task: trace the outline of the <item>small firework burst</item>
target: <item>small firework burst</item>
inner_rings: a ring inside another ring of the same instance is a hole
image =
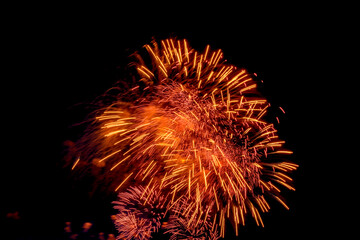
[[[124,212],[117,215],[115,220],[114,222],[117,229],[119,233],[117,239],[123,239],[134,240],[138,239],[142,240],[146,240],[151,238],[152,231],[153,229],[149,220],[145,219],[138,218],[135,213],[129,212]]]
[[[127,191],[119,193],[118,197],[119,201],[114,201],[114,208],[119,211],[114,222],[119,232],[118,238],[133,239],[150,239],[152,233],[157,232],[161,225],[161,220],[164,215],[166,210],[164,206],[163,197],[156,192],[149,189],[145,189],[141,186],[134,187],[130,187]]]
[[[109,179],[112,189],[116,191],[123,189],[132,184],[145,186],[138,189],[130,188],[121,198],[140,203],[145,195],[153,192],[162,197],[162,204],[172,216],[171,232],[176,232],[175,228],[179,228],[179,233],[184,231],[193,234],[200,234],[207,226],[211,226],[212,234],[220,227],[220,236],[224,238],[226,217],[233,225],[238,236],[238,225],[245,225],[245,214],[251,214],[257,224],[264,226],[259,212],[267,212],[270,208],[267,200],[270,196],[289,209],[279,194],[281,186],[294,191],[288,173],[296,169],[298,165],[282,159],[293,152],[283,149],[284,141],[279,140],[274,124],[267,122],[265,117],[270,105],[257,91],[257,83],[247,71],[226,63],[221,50],[212,51],[208,45],[202,53],[191,48],[186,40],[166,39],[159,43],[155,42],[145,46],[152,62],[147,65],[139,54],[135,54],[136,60],[133,65],[137,72],[138,82],[124,93],[114,96],[114,101],[97,111],[87,134],[80,142],[78,149],[82,150],[72,169],[77,170],[76,165],[80,162],[101,168],[102,179]],[[140,220],[139,225],[149,234],[158,229],[143,216],[142,204],[131,206],[120,200],[121,213],[117,225],[121,234],[130,233],[129,225],[125,226],[126,219]],[[186,199],[186,215],[176,215],[178,203]],[[199,219],[200,227],[188,228],[195,219]],[[206,219],[211,216],[215,220],[210,224]],[[174,216],[179,216],[178,222],[174,220]],[[148,213],[154,210],[146,207]]]

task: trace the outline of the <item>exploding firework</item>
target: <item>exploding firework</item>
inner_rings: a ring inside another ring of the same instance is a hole
[[[161,225],[161,221],[165,214],[166,210],[163,204],[163,198],[157,191],[143,188],[142,186],[130,187],[126,192],[122,192],[118,194],[119,201],[112,202],[116,205],[113,207],[119,211],[114,222],[119,232],[119,239],[125,238],[126,239],[142,239],[140,240],[150,239],[152,233],[157,232]]]
[[[265,117],[270,105],[257,91],[257,84],[247,71],[226,63],[221,50],[212,51],[208,45],[202,54],[191,48],[186,40],[166,39],[158,43],[154,41],[151,45],[144,45],[152,62],[147,64],[139,54],[135,54],[136,60],[132,63],[138,74],[138,82],[126,92],[116,96],[114,101],[97,112],[87,134],[80,142],[81,153],[74,164],[73,169],[80,162],[101,167],[103,175],[111,180],[113,190],[117,191],[131,185],[142,184],[145,192],[154,191],[163,197],[164,205],[169,212],[175,212],[179,202],[186,198],[186,213],[170,226],[179,226],[190,226],[189,221],[201,220],[206,226],[207,218],[211,216],[211,229],[216,232],[219,227],[220,236],[225,237],[225,219],[229,218],[238,236],[238,225],[245,225],[245,215],[250,214],[258,225],[264,226],[259,212],[267,212],[270,208],[267,200],[270,196],[288,209],[288,207],[279,195],[281,186],[294,191],[288,173],[296,169],[298,165],[281,159],[293,152],[283,148],[284,141],[279,139],[273,124],[266,121]],[[136,217],[136,213],[127,211],[125,216],[119,219],[125,222]],[[133,189],[136,198],[140,195]]]

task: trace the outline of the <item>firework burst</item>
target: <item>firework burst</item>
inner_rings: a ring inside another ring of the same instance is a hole
[[[125,238],[126,239],[138,239],[145,240],[151,238],[151,234],[158,231],[161,225],[161,221],[165,214],[166,210],[163,204],[163,197],[156,191],[148,189],[145,189],[141,186],[136,186],[134,187],[130,187],[127,191],[119,193],[118,197],[119,201],[113,202],[114,208],[119,211],[114,222],[119,232],[119,239]]]
[[[203,226],[210,226],[213,232],[219,230],[221,238],[225,233],[225,219],[229,218],[238,235],[238,225],[245,225],[245,215],[250,214],[258,225],[264,226],[259,212],[267,212],[270,208],[267,200],[270,196],[288,209],[288,207],[279,195],[281,186],[294,191],[288,173],[296,169],[298,165],[281,159],[293,152],[283,149],[284,141],[280,140],[272,123],[268,123],[265,119],[269,104],[257,91],[257,84],[247,71],[226,63],[221,50],[212,51],[208,45],[202,54],[191,48],[186,40],[166,39],[158,43],[154,41],[151,45],[144,45],[152,61],[148,65],[139,54],[134,54],[137,60],[132,63],[138,74],[138,82],[125,93],[115,97],[115,101],[96,112],[93,123],[80,145],[81,152],[73,167],[80,161],[101,167],[106,178],[110,178],[113,190],[117,191],[133,184],[140,184],[144,186],[143,192],[153,191],[162,196],[163,206],[176,217],[179,202],[186,198],[186,213],[173,222],[171,232],[177,226],[189,226],[189,221],[202,218]],[[136,213],[127,211],[125,217],[136,218]],[[213,220],[210,225],[205,224],[210,216]],[[138,198],[139,193],[132,189],[134,195]],[[192,228],[194,234],[198,231]]]

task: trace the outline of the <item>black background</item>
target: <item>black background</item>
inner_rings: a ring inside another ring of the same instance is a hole
[[[92,221],[98,231],[113,232],[109,215],[114,213],[110,203],[113,198],[99,194],[89,198],[87,193],[89,189],[85,182],[75,183],[68,177],[68,172],[60,167],[65,148],[63,144],[65,140],[75,141],[81,134],[78,128],[70,126],[85,119],[87,112],[83,107],[112,86],[123,74],[123,70],[129,62],[129,55],[151,41],[153,36],[158,40],[172,36],[188,39],[192,47],[201,52],[209,43],[212,49],[222,49],[229,63],[247,69],[251,73],[257,73],[259,79],[264,80],[259,90],[271,101],[275,115],[280,117],[279,136],[286,141],[286,146],[295,152],[291,159],[301,166],[293,175],[296,192],[284,191],[290,210],[286,210],[274,202],[270,212],[263,215],[265,228],[258,227],[250,217],[245,228],[240,229],[240,239],[256,239],[264,237],[276,237],[283,240],[292,237],[304,237],[325,232],[330,223],[336,222],[329,208],[326,192],[328,183],[323,177],[322,171],[326,171],[327,160],[321,153],[327,127],[323,123],[327,102],[332,102],[321,93],[326,89],[326,79],[323,61],[329,54],[326,47],[332,18],[322,15],[318,17],[318,9],[310,10],[305,6],[290,6],[281,10],[277,8],[260,11],[257,7],[235,7],[230,5],[217,9],[196,8],[187,5],[176,12],[175,6],[155,11],[151,9],[126,6],[120,6],[108,11],[90,11],[81,7],[73,11],[71,7],[49,9],[46,13],[36,14],[24,10],[7,19],[3,36],[5,56],[3,90],[3,125],[6,136],[4,148],[2,191],[5,202],[1,211],[1,219],[5,221],[5,213],[19,211],[21,218],[15,233],[9,228],[4,234],[24,236],[36,236],[32,239],[52,239],[48,236],[61,236],[65,221],[71,221],[79,227],[84,221]],[[227,239],[235,239],[229,229],[226,234]],[[287,113],[283,115],[278,107],[282,107]]]

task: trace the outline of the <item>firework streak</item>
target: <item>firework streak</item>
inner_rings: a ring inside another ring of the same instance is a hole
[[[229,218],[238,236],[238,225],[245,225],[245,215],[251,215],[258,225],[264,226],[259,212],[267,212],[270,208],[267,199],[271,197],[288,209],[279,194],[281,187],[294,190],[288,173],[296,169],[298,165],[282,159],[293,152],[283,149],[284,141],[279,140],[274,125],[264,119],[270,104],[257,91],[256,83],[247,71],[226,63],[221,50],[212,51],[208,45],[202,54],[191,48],[186,40],[166,39],[158,43],[154,41],[151,45],[144,45],[152,61],[147,66],[140,54],[134,54],[137,60],[132,64],[137,71],[138,83],[110,104],[99,110],[87,134],[81,142],[81,152],[73,167],[80,162],[91,163],[101,168],[105,176],[111,176],[113,190],[118,191],[123,190],[132,185],[143,186],[126,192],[145,205],[152,201],[152,193],[161,196],[161,204],[166,210],[162,216],[171,215],[168,219],[179,219],[169,222],[168,232],[177,235],[187,232],[199,235],[199,231],[210,231],[206,236],[210,239],[216,239],[217,232],[223,238],[225,233],[225,221]],[[133,207],[125,209],[126,204],[122,203],[122,211],[119,222],[124,221],[122,226],[130,227],[130,223],[139,215],[140,210]],[[146,227],[144,239],[159,228],[158,219],[150,225],[139,217],[138,222]],[[119,196],[127,201],[132,197]]]

